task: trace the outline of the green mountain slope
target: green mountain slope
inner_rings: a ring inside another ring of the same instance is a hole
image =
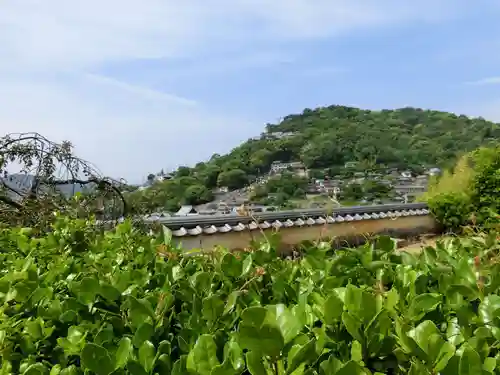
[[[306,109],[300,114],[288,115],[278,124],[267,124],[265,132],[258,138],[247,141],[225,155],[213,155],[209,161],[199,163],[192,168],[181,167],[176,171],[173,179],[157,184],[139,199],[151,206],[173,208],[184,203],[198,204],[212,199],[210,190],[217,186],[227,186],[233,189],[245,186],[257,176],[265,174],[273,161],[301,161],[316,174],[320,173],[335,174],[341,170],[346,162],[357,162],[360,169],[375,169],[383,167],[393,167],[415,169],[431,166],[446,167],[453,164],[459,154],[496,141],[500,136],[500,125],[481,118],[474,118],[443,112],[414,108],[374,111],[342,106],[331,106],[314,109]]]

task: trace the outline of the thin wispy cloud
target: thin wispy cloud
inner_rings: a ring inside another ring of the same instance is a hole
[[[486,85],[499,85],[500,83],[500,76],[495,76],[497,77],[490,77],[477,80],[473,81],[470,81],[466,82],[466,84],[471,85],[475,85],[479,86]]]
[[[166,102],[169,104],[174,104],[191,106],[195,106],[197,102],[193,100],[149,88],[121,81],[120,80],[97,74],[88,73],[83,77],[97,84],[107,85],[117,89],[125,91],[133,95],[139,96],[143,99]]]
[[[70,139],[83,157],[96,163],[105,173],[137,181],[152,171],[198,161],[216,152],[224,152],[246,138],[260,133],[269,116],[264,110],[269,104],[289,94],[289,90],[281,92],[271,90],[273,75],[264,71],[286,71],[291,81],[303,79],[319,80],[322,74],[340,75],[350,71],[349,65],[334,60],[328,63],[311,57],[306,46],[327,41],[332,43],[354,35],[369,37],[377,30],[391,30],[395,33],[409,27],[433,27],[465,17],[473,4],[464,0],[423,0],[418,2],[351,0],[276,0],[271,2],[262,0],[198,0],[177,1],[169,0],[118,0],[74,2],[63,0],[16,0],[2,3],[0,14],[0,97],[0,132],[37,131],[55,139]],[[238,103],[233,93],[225,93],[226,88],[237,86],[236,80],[244,78],[246,86],[241,89],[247,96]],[[204,82],[211,82],[209,89],[196,89]],[[157,62],[155,69],[150,69],[148,62]],[[251,106],[246,106],[248,95],[252,96]],[[308,66],[302,64],[304,55],[308,57]],[[345,54],[337,53],[337,59],[345,58]],[[367,68],[371,59],[366,58]]]

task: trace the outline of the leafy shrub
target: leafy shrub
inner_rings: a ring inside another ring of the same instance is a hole
[[[473,216],[476,225],[483,227],[492,227],[498,224],[498,212],[500,212],[500,148],[481,148],[462,157],[452,172],[445,172],[442,177],[430,183],[428,194],[423,195],[423,200],[427,202],[436,220],[446,229],[456,230],[467,224],[468,219]]]
[[[288,260],[278,258],[268,242],[249,252],[230,253],[222,249],[185,255],[170,243],[170,232],[164,228],[157,236],[144,236],[135,231],[129,222],[122,223],[112,232],[97,232],[89,222],[58,217],[51,233],[37,239],[29,229],[7,229],[0,233],[0,373],[47,374],[197,374],[201,375],[250,374],[338,375],[345,374],[498,374],[500,366],[500,294],[499,242],[495,236],[438,243],[436,248],[426,248],[420,256],[396,252],[394,240],[381,236],[376,244],[333,252],[326,242],[305,249],[302,259]]]
[[[473,153],[474,161],[475,174],[473,178],[473,187],[471,197],[472,201],[476,208],[479,222],[483,224],[489,224],[494,221],[495,213],[500,212],[500,148],[481,148]]]
[[[453,193],[449,192],[434,196],[427,201],[428,206],[436,221],[441,225],[443,230],[448,230],[457,231],[468,222],[472,212],[472,209],[470,196],[464,193],[460,192]]]

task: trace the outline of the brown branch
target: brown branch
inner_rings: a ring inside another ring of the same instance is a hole
[[[17,134],[9,134],[0,140],[0,172],[4,173],[5,178],[1,181],[0,186],[4,187],[6,192],[18,195],[22,200],[18,202],[5,195],[0,197],[0,201],[16,209],[19,215],[16,220],[22,220],[23,216],[27,215],[32,218],[25,217],[31,222],[41,215],[46,215],[53,209],[63,209],[70,201],[56,203],[56,196],[51,196],[48,189],[53,189],[60,185],[80,184],[82,186],[93,183],[97,184],[97,191],[105,196],[107,191],[112,195],[110,199],[115,207],[118,207],[114,199],[119,198],[123,209],[122,216],[128,215],[128,208],[127,203],[121,191],[111,179],[103,178],[97,168],[92,164],[73,155],[71,142],[64,142],[59,144],[49,140],[38,133],[19,133]],[[7,168],[12,163],[20,164],[22,170],[26,171],[33,179],[29,188],[23,191],[10,186],[5,179],[8,175]],[[61,179],[62,173],[67,174],[73,178],[67,179]],[[76,177],[82,172],[88,179],[80,179]],[[116,208],[112,212],[116,213]]]

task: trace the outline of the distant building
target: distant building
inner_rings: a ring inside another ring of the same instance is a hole
[[[276,174],[281,173],[288,170],[292,171],[298,175],[303,177],[307,177],[307,170],[303,163],[301,162],[289,162],[273,161],[270,167],[270,174]]]
[[[350,162],[346,162],[344,165],[345,168],[355,168],[358,164],[358,162],[354,161],[348,161]]]
[[[267,136],[269,138],[279,139],[283,139],[291,137],[295,135],[297,133],[291,132],[271,132],[273,133],[268,133]]]
[[[413,198],[427,191],[427,187],[424,185],[405,184],[403,185],[396,185],[394,186],[394,190],[397,194],[402,196],[406,196],[410,198]]]
[[[160,212],[158,213],[151,213],[150,215],[146,215],[145,218],[146,219],[154,220],[158,220],[162,218],[168,217],[172,216],[168,213],[164,212]]]
[[[180,216],[197,215],[198,213],[195,208],[191,205],[183,205],[175,214],[176,216]]]
[[[214,189],[213,190],[213,194],[224,194],[228,193],[229,190],[228,187],[218,187]]]

